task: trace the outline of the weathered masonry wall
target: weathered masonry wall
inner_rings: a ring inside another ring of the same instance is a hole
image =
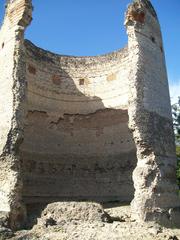
[[[20,167],[19,155],[18,153],[20,145],[23,139],[23,126],[26,108],[25,105],[25,94],[26,90],[25,85],[25,75],[26,71],[25,66],[25,59],[23,43],[24,39],[23,37],[25,28],[31,22],[32,8],[31,1],[22,0],[8,1],[3,24],[0,30],[0,106],[0,166],[0,216],[2,220],[12,228],[18,228],[24,220],[26,216],[26,212],[22,200],[22,183]]]
[[[137,149],[137,156],[138,160],[137,165],[133,173],[133,178],[135,189],[135,194],[132,203],[132,215],[136,220],[147,221],[156,221],[166,225],[180,224],[180,212],[179,210],[180,202],[177,195],[178,191],[176,180],[176,159],[172,121],[170,101],[164,53],[161,32],[156,13],[149,0],[140,1],[136,0],[129,6],[126,17],[126,22],[128,37],[128,43],[130,58],[133,60],[131,66],[131,74],[129,78],[129,105],[128,109],[129,115],[129,126],[132,130]]]
[[[23,194],[25,201],[29,202],[34,201],[45,201],[61,199],[77,199],[105,201],[110,200],[130,201],[133,197],[134,190],[132,180],[132,172],[136,164],[136,149],[130,132],[128,128],[128,115],[127,111],[128,101],[128,84],[127,80],[128,74],[128,67],[129,62],[127,48],[110,54],[98,57],[72,57],[56,55],[38,48],[29,42],[26,42],[27,64],[26,69],[27,73],[28,91],[28,112],[26,121],[24,142],[21,149],[21,156],[23,168],[24,184]]]
[[[132,218],[138,221],[155,221],[165,225],[180,225],[180,203],[177,195],[176,172],[176,160],[168,86],[161,32],[157,16],[149,0],[135,0],[129,5],[125,21],[128,37],[128,47],[106,55],[94,57],[82,57],[60,56],[38,48],[28,41],[24,41],[24,30],[31,21],[32,9],[31,0],[8,0],[3,24],[0,30],[0,147],[0,214],[1,224],[14,228],[20,227],[26,218],[25,204],[41,203],[65,200],[92,200],[100,202],[111,201],[132,201]]]

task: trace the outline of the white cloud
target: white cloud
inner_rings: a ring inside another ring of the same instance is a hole
[[[169,87],[170,89],[171,103],[173,104],[178,102],[178,98],[180,95],[180,79],[179,81],[172,83],[171,83]]]

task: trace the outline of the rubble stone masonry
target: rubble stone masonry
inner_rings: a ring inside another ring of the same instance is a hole
[[[162,38],[158,18],[149,0],[135,0],[129,5],[126,15],[125,23],[128,36],[128,46],[115,52],[105,55],[93,57],[78,57],[57,55],[39,48],[29,41],[24,39],[24,31],[31,21],[32,15],[32,5],[31,0],[12,0],[7,2],[6,11],[3,24],[0,31],[0,120],[0,159],[1,163],[0,174],[0,211],[4,219],[4,223],[12,228],[17,228],[21,227],[26,218],[26,204],[47,203],[58,201],[95,201],[100,203],[110,201],[131,202],[132,212],[132,218],[138,221],[155,221],[165,225],[178,224],[180,220],[179,208],[180,204],[177,194],[176,175],[176,160],[169,93]]]

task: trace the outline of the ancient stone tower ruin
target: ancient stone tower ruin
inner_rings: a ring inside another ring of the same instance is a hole
[[[132,212],[132,217],[138,221],[157,221],[161,223],[176,222],[180,205],[177,195],[176,174],[176,159],[172,126],[171,111],[167,77],[161,33],[157,16],[149,0],[135,0],[128,8],[125,21],[128,37],[128,46],[110,54],[94,57],[82,57],[62,56],[41,49],[24,39],[24,31],[31,21],[32,15],[32,5],[31,0],[8,0],[5,15],[0,32],[0,143],[0,211],[8,220],[11,227],[19,227],[26,218],[26,206],[36,203],[47,203],[57,201],[88,201],[105,202],[110,201],[131,202]]]

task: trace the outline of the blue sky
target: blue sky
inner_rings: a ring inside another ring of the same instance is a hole
[[[77,55],[97,55],[109,52],[123,47],[127,42],[127,38],[124,26],[123,27],[125,9],[132,0],[33,0],[34,10],[33,17],[34,19],[31,25],[26,32],[26,37],[38,46],[60,54]],[[158,14],[162,30],[166,55],[166,60],[172,98],[174,96],[180,95],[180,0],[151,0]],[[0,21],[2,21],[5,0],[1,0],[0,7]]]

